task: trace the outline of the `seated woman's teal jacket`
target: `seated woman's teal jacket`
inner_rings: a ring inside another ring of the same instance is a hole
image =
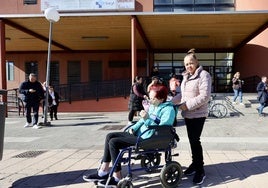
[[[149,126],[154,126],[158,125],[160,126],[164,125],[168,126],[172,126],[175,119],[175,111],[172,103],[170,102],[165,102],[160,104],[159,105],[159,106],[150,105],[148,113],[149,115],[148,119],[144,120],[142,117],[136,124],[134,124],[131,128],[135,134],[135,135],[139,136],[140,135],[145,131],[147,130]],[[149,130],[151,131],[148,131],[141,136],[142,139],[146,139],[151,137],[152,136],[154,131],[153,130]]]

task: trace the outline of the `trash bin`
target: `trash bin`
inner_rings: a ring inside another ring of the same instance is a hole
[[[0,100],[0,160],[2,160],[3,153],[4,139],[5,124],[6,110],[6,103],[4,103],[4,102]],[[6,91],[4,90],[0,90],[0,95],[2,95],[2,99],[6,97],[7,96],[3,96],[6,95]]]

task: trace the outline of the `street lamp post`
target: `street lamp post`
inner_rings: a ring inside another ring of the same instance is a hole
[[[47,120],[48,106],[48,102],[49,88],[48,88],[50,84],[50,71],[51,47],[52,37],[53,23],[59,21],[60,17],[58,12],[55,7],[49,7],[51,8],[47,8],[44,13],[46,18],[49,22],[50,23],[49,32],[49,40],[48,47],[47,64],[46,78],[45,93],[46,91],[45,99],[44,116],[44,126],[48,126],[52,125]]]

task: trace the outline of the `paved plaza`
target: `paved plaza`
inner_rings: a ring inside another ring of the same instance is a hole
[[[128,112],[108,112],[102,113],[98,112],[92,113],[59,113],[59,120],[51,122],[52,127],[43,127],[42,129],[24,128],[25,118],[12,115],[6,118],[5,129],[4,149],[3,158],[0,162],[0,188],[69,187],[79,188],[82,187],[95,187],[94,184],[83,181],[82,176],[86,173],[94,171],[99,165],[103,151],[104,140],[107,133],[113,131],[119,131],[123,129],[127,123],[127,118]],[[250,188],[266,188],[268,183],[268,109],[265,109],[266,117],[258,117],[256,109],[258,103],[252,103],[250,108],[242,105],[235,105],[235,107],[240,113],[234,116],[228,116],[222,119],[218,119],[211,117],[207,119],[205,125],[201,140],[203,145],[204,153],[205,169],[207,177],[202,186],[196,186],[192,184],[192,177],[183,177],[182,181],[179,187],[183,188],[196,187],[239,188],[237,187]],[[180,155],[172,159],[179,162],[184,170],[191,163],[191,155],[184,122],[179,114],[176,130],[180,138],[180,142],[174,152]],[[159,172],[154,173],[138,172],[134,172],[132,184],[136,187],[151,188],[156,188],[161,187],[159,176]]]

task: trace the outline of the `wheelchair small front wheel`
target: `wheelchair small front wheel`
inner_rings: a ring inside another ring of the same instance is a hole
[[[172,161],[166,164],[165,164],[161,171],[160,175],[160,179],[161,183],[164,188],[175,188],[180,184],[182,177],[182,170],[181,166],[178,162]]]
[[[122,179],[118,182],[117,187],[118,188],[134,188],[134,187],[131,181],[130,180]]]
[[[159,165],[161,161],[160,155],[159,153],[149,154],[151,153],[147,154],[143,156],[142,155],[141,162],[141,167],[145,168],[145,171],[151,173],[149,172],[153,172],[153,167],[155,167],[159,166]]]

